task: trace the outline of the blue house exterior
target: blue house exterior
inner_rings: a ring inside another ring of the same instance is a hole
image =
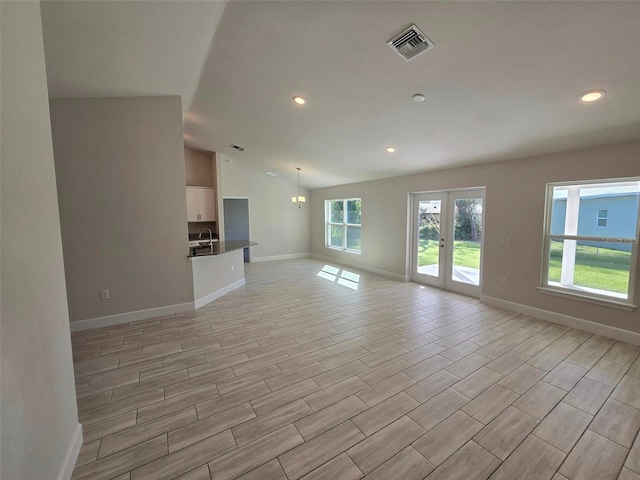
[[[611,238],[635,238],[637,230],[637,215],[640,196],[639,192],[626,192],[603,194],[597,194],[597,189],[591,195],[581,193],[578,221],[578,235],[585,236],[597,236]],[[554,198],[552,207],[551,234],[563,234],[564,230],[566,211],[566,195],[565,198]],[[579,244],[625,251],[631,251],[631,244],[627,243],[597,242],[580,241]]]

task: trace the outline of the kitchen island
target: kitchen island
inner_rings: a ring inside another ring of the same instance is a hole
[[[243,248],[244,249],[258,244],[244,240],[213,242],[209,245],[189,249],[188,258],[192,263],[194,298],[195,308],[200,308],[205,305],[245,284]]]

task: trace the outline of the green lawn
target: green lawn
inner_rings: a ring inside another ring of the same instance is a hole
[[[574,277],[574,285],[599,289],[619,293],[626,294],[628,288],[631,253],[616,250],[582,245],[577,245],[576,262]],[[562,242],[555,241],[551,243],[549,273],[548,277],[550,281],[560,282],[562,259]]]
[[[467,241],[454,241],[454,265],[480,269],[480,243]],[[438,255],[439,245],[437,241],[431,240],[421,240],[419,246],[419,266],[431,265],[438,263]]]

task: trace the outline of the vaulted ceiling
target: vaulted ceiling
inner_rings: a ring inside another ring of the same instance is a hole
[[[562,2],[246,1],[233,0],[227,3],[210,1],[41,2],[50,97],[181,95],[183,99],[185,144],[195,148],[218,151],[249,169],[277,172],[284,179],[295,183],[296,167],[302,167],[301,185],[314,188],[636,139],[640,139],[640,2]],[[437,46],[406,63],[385,42],[415,23]],[[598,87],[608,93],[599,101],[587,105],[578,100],[579,93]],[[292,102],[294,94],[308,101],[301,107]],[[421,104],[411,100],[415,92],[427,97]],[[231,149],[232,143],[247,149],[241,153]],[[393,154],[385,152],[387,145],[397,148]]]

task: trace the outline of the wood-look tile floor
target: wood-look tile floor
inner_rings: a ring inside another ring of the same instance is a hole
[[[397,282],[308,259],[290,261],[253,264],[246,266],[247,285],[195,312],[75,333],[72,337],[80,421],[83,426],[84,442],[73,475],[73,479],[175,479],[306,479],[353,480],[360,478],[390,480],[451,479],[640,480],[640,347],[484,305],[474,299],[409,283]]]

